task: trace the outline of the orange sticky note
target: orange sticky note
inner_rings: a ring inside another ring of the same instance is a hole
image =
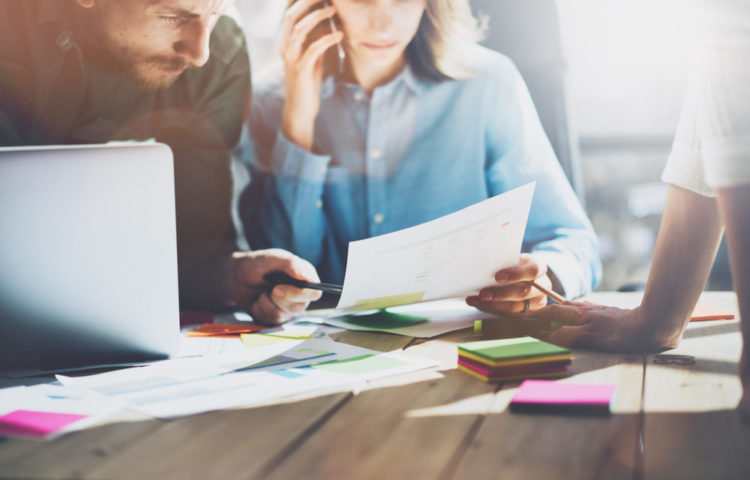
[[[263,330],[264,328],[257,325],[247,324],[205,324],[197,329],[187,332],[186,335],[190,337],[206,337],[210,336],[217,337],[231,337],[238,336],[244,333],[251,333]]]
[[[730,320],[735,318],[734,313],[716,305],[708,304],[698,304],[692,314],[690,321],[699,321],[722,320]]]

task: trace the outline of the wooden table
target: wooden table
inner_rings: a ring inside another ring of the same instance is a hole
[[[455,369],[456,343],[476,339],[468,329],[426,341],[386,334],[342,332],[338,340],[384,351],[397,349],[442,361],[443,368],[381,380],[358,392],[339,392],[271,406],[209,413],[167,422],[152,419],[112,424],[68,435],[51,442],[0,440],[0,478],[274,479],[349,478],[398,479],[514,479],[677,479],[750,478],[750,425],[743,423],[734,409],[742,393],[736,370],[741,348],[738,320],[691,324],[677,353],[693,354],[697,362],[690,366],[656,365],[650,356],[575,351],[570,376],[563,381],[618,383],[619,389],[611,417],[512,414],[506,408],[518,384],[487,385]],[[638,304],[638,294],[600,294],[592,295],[592,301],[623,306]],[[703,300],[737,311],[734,293],[706,293]]]

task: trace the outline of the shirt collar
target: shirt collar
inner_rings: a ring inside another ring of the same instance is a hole
[[[402,82],[416,95],[420,93],[424,87],[424,82],[416,76],[411,65],[407,63],[403,71],[390,82],[382,87],[391,88]],[[321,86],[321,99],[325,100],[333,95],[338,89],[347,88],[351,88],[351,84],[343,81],[335,75],[329,75],[323,82]]]
[[[406,67],[396,80],[401,77],[403,81],[412,91],[416,96],[423,90],[424,84],[422,80],[417,77],[411,65],[407,63]]]

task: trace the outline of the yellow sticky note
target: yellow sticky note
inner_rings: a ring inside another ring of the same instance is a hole
[[[291,339],[274,336],[259,334],[242,334],[241,339],[244,345],[248,348],[255,348],[279,343],[293,341]]]

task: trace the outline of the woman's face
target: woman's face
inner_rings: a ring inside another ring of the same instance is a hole
[[[416,34],[428,0],[332,0],[345,33],[344,41],[347,53],[356,62],[365,62],[372,66],[382,66],[386,68],[401,60],[407,46]]]

